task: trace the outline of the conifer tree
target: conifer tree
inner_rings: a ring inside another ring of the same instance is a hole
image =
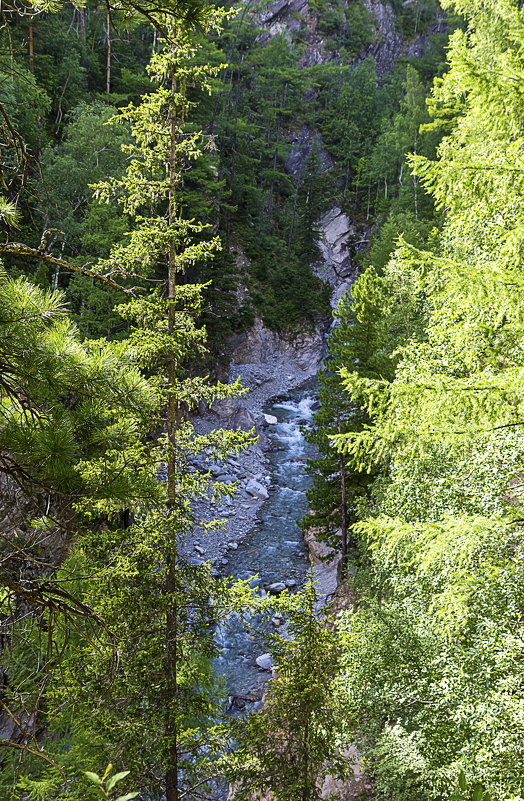
[[[285,601],[283,607],[289,619],[285,635],[273,635],[271,646],[275,661],[274,677],[269,686],[264,706],[260,712],[249,716],[240,732],[237,753],[238,774],[233,787],[233,799],[265,797],[268,792],[275,801],[316,801],[320,799],[324,773],[344,773],[344,763],[341,757],[342,742],[334,734],[334,727],[341,711],[335,685],[338,672],[338,637],[327,612],[318,608],[321,602],[311,579],[301,591]]]
[[[343,453],[333,446],[333,437],[343,437],[362,430],[369,423],[365,405],[352,400],[344,390],[344,381],[339,373],[340,365],[355,370],[363,381],[371,380],[384,381],[394,375],[396,359],[394,353],[401,343],[416,335],[420,327],[420,302],[413,284],[407,281],[386,280],[369,267],[358,279],[351,292],[342,297],[335,312],[335,325],[328,339],[328,355],[325,369],[319,373],[319,410],[315,413],[313,429],[307,437],[318,446],[320,454],[308,464],[308,470],[313,477],[313,486],[307,491],[312,511],[302,520],[302,525],[318,529],[317,536],[342,552],[343,562],[346,566],[351,540],[350,531],[352,523],[358,519],[359,507],[366,497],[371,477],[356,464],[349,464]]]
[[[371,376],[360,374],[359,365],[342,363],[339,373],[350,401],[364,408],[370,418],[360,431],[331,436],[353,469],[380,471],[360,520],[354,528],[367,567],[362,600],[355,615],[346,615],[343,674],[351,707],[369,741],[368,755],[378,792],[397,801],[467,797],[517,798],[523,785],[521,746],[514,736],[523,711],[522,670],[517,643],[522,641],[521,558],[522,403],[522,208],[521,129],[524,26],[519,4],[502,0],[487,7],[466,0],[452,5],[466,16],[467,30],[452,34],[448,70],[436,83],[429,106],[436,127],[445,131],[435,159],[412,154],[413,170],[444,215],[442,229],[425,250],[401,241],[383,273],[385,285],[404,284],[419,301],[418,324],[407,339],[398,340],[393,373]]]
[[[146,789],[150,797],[179,798],[181,781],[187,794],[193,784],[204,785],[214,777],[211,761],[224,742],[212,735],[218,695],[211,664],[213,652],[212,622],[241,603],[243,590],[213,582],[208,567],[190,564],[181,549],[193,523],[192,500],[209,489],[206,477],[190,464],[190,457],[203,451],[215,459],[246,446],[252,437],[238,431],[218,431],[198,438],[186,414],[199,403],[238,392],[240,387],[212,386],[191,371],[190,358],[205,346],[205,332],[198,325],[202,287],[188,281],[187,269],[196,262],[210,258],[219,243],[215,240],[192,243],[193,236],[202,233],[202,226],[181,216],[180,190],[182,169],[199,153],[200,133],[187,130],[188,89],[214,72],[195,58],[196,48],[187,29],[166,19],[165,48],[153,57],[151,72],[162,85],[137,107],[129,106],[120,117],[129,120],[134,141],[125,147],[131,158],[125,175],[98,184],[99,197],[109,200],[115,194],[133,224],[126,243],[116,245],[89,275],[116,286],[115,277],[123,281],[157,279],[165,269],[163,286],[144,295],[120,287],[131,299],[120,310],[133,324],[130,338],[118,347],[143,369],[157,375],[145,383],[156,404],[156,413],[147,425],[161,429],[160,409],[166,411],[166,434],[155,443],[141,444],[131,420],[129,449],[112,451],[97,454],[73,463],[87,490],[75,503],[84,521],[106,519],[106,526],[78,524],[82,535],[57,580],[75,587],[83,610],[92,610],[80,637],[71,639],[66,621],[59,622],[50,633],[51,642],[64,642],[60,659],[46,663],[48,713],[54,716],[61,735],[54,757],[64,765],[68,778],[61,791],[69,798],[83,791],[74,778],[80,764],[106,764],[111,758],[132,771],[136,786]],[[199,16],[202,27],[215,28],[223,15],[207,8]],[[36,644],[38,625],[30,622],[23,643]],[[136,476],[128,495],[118,492],[117,481]],[[134,525],[122,528],[122,512],[131,506]],[[166,465],[165,486],[155,480],[160,465]],[[20,644],[15,661],[26,652],[26,644]],[[215,485],[214,493],[232,489]],[[64,736],[70,740],[64,752]],[[113,461],[119,466],[115,478]]]

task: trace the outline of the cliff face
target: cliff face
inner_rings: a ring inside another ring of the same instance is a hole
[[[231,363],[230,378],[240,376],[255,390],[258,403],[285,390],[287,383],[293,386],[301,375],[303,381],[316,373],[322,364],[325,336],[332,324],[331,315],[326,315],[306,334],[283,336],[269,329],[258,318],[250,330],[232,338],[229,344]],[[335,6],[343,20],[347,10],[359,4],[352,0],[332,0],[326,3],[307,0],[274,0],[260,10],[247,9],[261,29],[258,43],[267,43],[280,34],[290,42],[299,40],[301,49],[300,66],[304,70],[321,65],[336,66],[347,62],[347,55],[334,47],[335,37],[325,35],[325,15]],[[331,289],[331,307],[335,308],[341,296],[350,289],[357,273],[356,254],[369,239],[371,224],[357,223],[338,201],[321,214],[315,225],[318,238],[319,257],[310,265],[313,273],[327,283]],[[432,34],[446,32],[441,10],[436,11],[432,22],[426,24],[423,32],[417,32],[418,20],[414,26],[414,32],[409,36],[404,32],[392,5],[384,0],[362,0],[363,14],[367,13],[370,26],[370,40],[352,60],[352,67],[370,57],[374,58],[378,82],[383,81],[401,58],[421,57],[428,47]],[[336,161],[324,144],[321,133],[309,124],[288,119],[284,136],[288,151],[283,158],[283,168],[297,185],[314,150],[318,173],[328,175],[336,166]],[[304,99],[306,105],[317,90],[313,82]],[[245,265],[245,254],[238,254],[238,262],[241,272]]]
[[[256,18],[261,27],[265,28],[267,39],[283,33],[290,38],[307,27],[306,46],[301,64],[306,67],[339,60],[339,52],[330,48],[327,38],[320,33],[318,22],[325,9],[320,10],[317,3],[311,3],[307,0],[273,0],[264,10],[257,13]],[[391,4],[382,0],[363,0],[363,4],[370,14],[373,31],[373,42],[360,53],[358,59],[372,54],[377,63],[378,73],[382,78],[392,68],[399,58],[417,56],[423,53],[429,34],[441,29],[442,21],[439,13],[427,32],[414,35],[408,38],[399,29],[397,17]],[[349,2],[344,2],[341,6],[347,6]]]

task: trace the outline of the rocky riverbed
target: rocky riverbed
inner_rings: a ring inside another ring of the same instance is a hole
[[[229,372],[229,379],[234,382],[238,377],[249,392],[237,398],[225,399],[214,404],[211,410],[198,416],[193,420],[197,433],[204,434],[218,428],[240,428],[246,431],[253,429],[258,437],[257,443],[238,455],[218,464],[202,456],[194,462],[202,472],[210,471],[215,481],[236,484],[235,498],[224,498],[218,503],[201,500],[195,504],[196,517],[204,520],[219,519],[223,521],[222,527],[209,531],[197,527],[188,548],[191,559],[210,561],[218,570],[257,523],[258,513],[274,488],[269,452],[272,446],[272,432],[277,422],[276,415],[269,413],[268,407],[273,401],[284,400],[295,390],[316,375],[321,365],[324,345],[324,333],[322,329],[296,337],[291,341],[281,338],[258,321],[248,333],[238,336],[232,344],[234,356]]]

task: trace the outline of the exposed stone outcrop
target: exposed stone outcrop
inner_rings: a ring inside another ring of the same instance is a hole
[[[264,30],[262,36],[268,39],[283,33],[289,41],[301,30],[304,47],[301,63],[302,67],[310,67],[329,62],[337,63],[340,57],[338,51],[329,49],[324,38],[317,32],[318,12],[307,0],[274,0],[256,15],[257,22]],[[364,5],[370,13],[373,25],[373,41],[360,54],[359,59],[370,55],[374,57],[377,67],[377,73],[380,78],[384,77],[401,57],[414,57],[422,55],[427,47],[430,35],[445,30],[444,14],[439,10],[434,22],[428,30],[409,39],[405,38],[397,23],[397,17],[391,4],[384,0],[363,0]]]
[[[324,605],[326,601],[330,601],[337,589],[338,583],[338,571],[341,558],[341,554],[331,547],[316,539],[316,532],[313,527],[304,531],[304,540],[308,550],[310,562],[313,568],[314,578],[317,591],[321,597],[321,604]]]
[[[299,333],[292,337],[284,337],[266,327],[258,318],[253,327],[246,332],[232,338],[230,342],[233,355],[232,372],[242,365],[255,365],[258,370],[258,383],[263,382],[265,375],[269,378],[274,377],[274,369],[283,370],[287,363],[288,371],[294,372],[298,368],[305,373],[305,377],[314,374],[320,362],[322,354],[322,335],[319,331]]]
[[[351,286],[357,274],[357,268],[352,259],[351,246],[357,241],[358,237],[356,228],[346,213],[342,211],[340,207],[335,206],[321,217],[318,224],[320,234],[319,247],[322,258],[313,265],[314,273],[329,284],[332,288],[331,304],[334,309],[340,298]]]
[[[339,779],[334,776],[330,775],[325,776],[322,783],[321,794],[321,798],[331,801],[363,801],[371,796],[371,785],[366,776],[362,764],[362,759],[357,747],[353,745],[348,748],[344,753],[345,758],[349,764],[349,776]]]
[[[391,5],[380,0],[363,0],[364,5],[372,16],[374,23],[374,41],[367,49],[366,55],[371,55],[375,58],[377,69],[377,74],[381,77],[391,70],[398,58],[404,53],[404,43],[402,35],[396,25],[396,16]]]
[[[300,30],[304,21],[309,22],[310,14],[308,0],[273,0],[258,12],[256,16],[257,21],[264,30],[264,36],[271,38],[279,34],[284,34],[289,38]]]
[[[416,36],[410,40],[404,39],[402,33],[397,24],[397,19],[393,8],[389,3],[382,0],[362,0],[365,6],[372,16],[374,23],[374,40],[363,55],[371,55],[375,58],[378,76],[381,78],[389,72],[400,57],[420,57],[427,48],[431,34],[445,32],[444,14],[440,9],[437,14],[434,22],[427,31]]]
[[[332,157],[324,148],[320,133],[312,130],[304,125],[297,131],[290,131],[287,138],[290,149],[285,161],[286,171],[292,175],[296,175],[301,172],[314,146],[319,156],[319,172],[322,173],[327,171],[334,166],[334,161]]]

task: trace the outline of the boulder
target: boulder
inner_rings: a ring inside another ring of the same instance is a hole
[[[271,584],[267,586],[267,591],[272,595],[277,595],[285,591],[286,585],[282,582],[277,582]]]
[[[270,672],[274,666],[274,662],[272,657],[270,653],[265,653],[256,658],[256,665],[263,670]]]
[[[236,481],[236,477],[234,475],[227,473],[221,473],[216,476],[216,480],[219,482],[229,484],[233,483]]]
[[[196,545],[195,544],[194,549],[200,556],[204,556],[205,552],[204,547],[203,549],[200,545]]]
[[[270,425],[274,425],[278,423],[278,420],[276,416],[264,413],[263,416],[264,418],[266,423]]]
[[[241,408],[232,418],[231,421],[231,427],[236,428],[240,428],[245,431],[249,431],[256,425],[254,417],[251,412],[246,409]]]
[[[247,483],[245,487],[245,491],[250,495],[258,499],[263,500],[267,499],[269,496],[267,489],[259,482],[254,479],[250,479]]]

